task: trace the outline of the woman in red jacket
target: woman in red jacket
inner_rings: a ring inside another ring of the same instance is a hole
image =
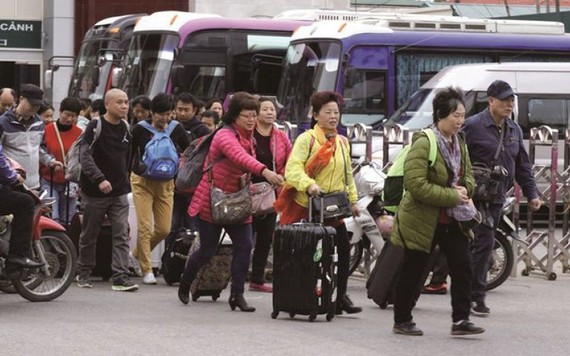
[[[45,137],[46,149],[48,153],[54,156],[57,161],[66,163],[65,157],[71,146],[83,131],[76,126],[77,118],[81,109],[81,104],[77,98],[69,97],[62,100],[60,107],[58,120],[46,126],[45,133]],[[66,183],[63,171],[59,170],[54,172],[48,166],[42,166],[40,171],[42,187],[56,199],[52,209],[52,218],[61,222],[65,225],[69,225],[71,219],[76,212],[77,190],[78,186],[74,183],[69,183],[69,190],[66,189]]]
[[[223,128],[218,131],[212,141],[209,152],[209,158],[205,163],[216,162],[212,168],[213,185],[228,193],[238,192],[244,174],[251,174],[262,176],[273,185],[279,185],[283,183],[283,177],[270,169],[255,158],[255,152],[253,134],[259,109],[259,102],[250,95],[245,93],[236,93],[232,98],[229,109],[223,119],[224,125],[230,125],[234,129]],[[243,296],[245,280],[249,266],[252,246],[252,235],[251,216],[240,224],[226,225],[214,224],[210,206],[210,189],[209,174],[204,174],[193,196],[188,212],[190,216],[199,216],[199,224],[200,248],[190,255],[178,291],[178,296],[182,303],[187,304],[189,300],[189,289],[198,272],[216,253],[222,228],[227,232],[233,243],[233,255],[231,267],[231,294],[229,302],[232,311],[237,307],[243,311],[252,312],[256,309],[248,305]]]
[[[276,108],[273,99],[263,97],[259,99],[260,109],[254,134],[256,146],[256,158],[268,167],[272,167],[277,173],[283,175],[289,154],[292,148],[291,142],[286,134],[274,126],[274,122],[276,118]],[[249,291],[272,292],[272,287],[265,284],[264,273],[275,227],[277,214],[275,213],[271,213],[260,216],[253,216],[253,228],[255,235],[255,248],[252,257],[252,272],[249,287]],[[262,177],[254,176],[251,181],[255,183],[267,181]]]

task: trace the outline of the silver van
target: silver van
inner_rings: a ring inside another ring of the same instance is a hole
[[[528,144],[530,128],[545,125],[559,130],[559,141],[563,141],[566,129],[570,128],[570,63],[538,62],[513,63],[504,63],[469,64],[446,67],[428,81],[400,108],[384,123],[385,128],[399,123],[411,131],[416,131],[428,126],[432,123],[432,100],[439,89],[451,86],[460,87],[465,93],[467,117],[484,110],[487,106],[487,100],[486,89],[493,81],[498,79],[508,82],[517,94],[515,106],[514,118],[522,128],[525,140]],[[545,153],[536,152],[541,161],[550,157]],[[564,151],[559,150],[559,157]]]

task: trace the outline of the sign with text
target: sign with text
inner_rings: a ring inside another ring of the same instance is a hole
[[[42,31],[42,21],[32,21],[10,20],[6,20],[0,19],[0,49],[5,48],[22,48],[41,49],[42,47],[41,37]]]

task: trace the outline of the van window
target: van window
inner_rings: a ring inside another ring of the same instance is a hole
[[[528,127],[535,127],[543,125],[546,125],[554,129],[558,129],[561,134],[568,128],[569,117],[568,110],[570,102],[569,100],[561,99],[530,99],[528,102]]]

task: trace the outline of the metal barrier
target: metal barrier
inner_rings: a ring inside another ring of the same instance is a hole
[[[404,146],[410,143],[411,136],[408,128],[405,127],[399,124],[389,127],[384,127],[383,140],[383,168],[386,169],[391,164],[390,159],[390,146],[395,145]]]
[[[281,124],[279,123],[275,123],[276,127],[280,130],[284,131],[287,135],[292,143],[295,141],[298,135],[298,128],[297,124],[293,124],[289,122],[285,121]]]
[[[538,269],[546,275],[549,280],[555,280],[557,276],[553,269],[554,263],[560,259],[567,258],[568,253],[563,241],[557,240],[555,231],[557,196],[563,193],[567,186],[567,179],[562,175],[558,173],[558,131],[547,126],[542,126],[530,129],[529,148],[529,157],[533,165],[533,171],[537,184],[539,197],[547,204],[548,212],[548,231],[538,231],[533,228],[533,216],[531,211],[527,208],[527,232],[526,241],[529,245],[518,244],[519,255],[517,260],[525,262],[525,268],[521,273],[526,276]],[[550,152],[550,164],[536,164],[536,151],[538,147],[547,147]]]
[[[350,142],[351,148],[354,148],[354,145],[365,145],[364,156],[368,163],[372,161],[372,144],[373,130],[371,126],[368,126],[361,123],[355,124],[347,124],[347,134],[346,136]],[[354,151],[354,149],[351,150]]]

